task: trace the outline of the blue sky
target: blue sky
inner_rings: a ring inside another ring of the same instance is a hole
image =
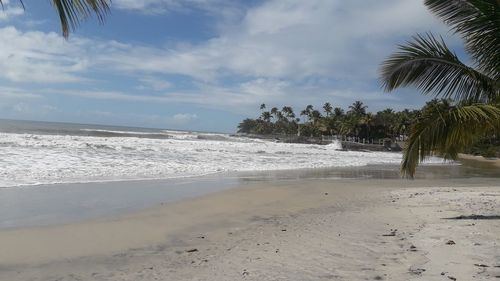
[[[328,101],[334,106],[346,107],[356,100],[363,100],[372,112],[389,107],[396,109],[419,108],[428,98],[410,88],[388,94],[383,92],[377,79],[379,63],[414,33],[431,31],[443,35],[446,41],[462,55],[460,40],[450,34],[446,26],[428,12],[421,1],[411,0],[286,0],[252,1],[216,0],[113,0],[111,14],[103,26],[91,19],[85,22],[66,41],[61,37],[57,16],[48,1],[25,0],[26,10],[21,9],[17,1],[9,0],[0,17],[0,118],[139,126],[177,129],[232,132],[243,118],[258,116],[260,103],[281,107],[288,104],[298,112],[309,103],[317,107]]]

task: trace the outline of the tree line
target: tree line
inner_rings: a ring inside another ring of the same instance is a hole
[[[356,101],[346,109],[339,107],[333,107],[328,101],[320,108],[316,109],[312,105],[308,105],[302,110],[295,112],[291,106],[284,106],[280,109],[276,107],[268,108],[264,103],[260,107],[261,113],[259,117],[244,119],[238,126],[238,133],[261,135],[294,135],[306,137],[336,136],[347,137],[370,142],[377,142],[382,139],[401,140],[405,141],[418,128],[418,124],[436,118],[435,113],[440,112],[444,114],[453,110],[456,106],[450,99],[433,99],[425,104],[420,110],[405,109],[399,112],[389,108],[373,113],[367,111],[368,107],[361,101]],[[471,145],[458,151],[468,153],[490,157],[500,156],[500,133],[496,130],[490,130]]]
[[[254,119],[248,118],[242,121],[238,126],[238,133],[266,135],[295,135],[309,137],[331,136],[335,135],[353,137],[369,140],[389,138],[393,139],[403,137],[409,134],[409,130],[410,126],[420,114],[420,110],[413,110],[405,109],[401,111],[396,111],[390,108],[374,113],[367,111],[368,107],[361,101],[356,101],[346,109],[339,107],[333,107],[328,101],[320,108],[316,109],[313,105],[308,105],[302,110],[295,112],[291,106],[284,106],[280,109],[276,107],[269,108],[264,104],[260,105],[261,112],[260,116]],[[434,100],[428,103],[439,103],[440,101]]]

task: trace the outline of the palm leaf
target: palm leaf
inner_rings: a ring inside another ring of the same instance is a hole
[[[52,4],[56,9],[59,15],[60,20],[63,34],[64,37],[68,37],[70,29],[74,30],[78,27],[79,23],[87,18],[93,14],[95,14],[100,23],[104,22],[105,17],[110,11],[109,7],[111,0],[52,0]]]
[[[451,159],[456,160],[458,153],[473,144],[486,134],[500,130],[500,105],[475,104],[452,106],[441,103],[424,108],[422,115],[412,127],[411,132],[404,153],[401,167],[401,171],[404,176],[411,178],[414,176],[417,164],[432,155],[439,155],[447,159]]]
[[[20,3],[24,10],[25,6],[23,0],[19,0]],[[0,0],[0,5],[2,8],[3,10],[4,8],[4,4],[2,0]]]
[[[386,91],[391,91],[398,87],[415,86],[425,93],[433,93],[437,96],[444,98],[452,98],[458,101],[483,102],[489,102],[497,100],[499,93],[499,82],[480,72],[462,63],[456,55],[447,47],[442,38],[438,39],[429,33],[425,36],[419,35],[414,36],[412,41],[407,42],[407,44],[398,46],[400,50],[383,62],[381,69],[381,78],[383,86]]]
[[[62,33],[66,39],[69,35],[70,30],[75,30],[81,22],[89,17],[93,14],[96,16],[99,22],[104,22],[105,17],[110,11],[111,0],[51,0],[51,3],[58,13],[61,25]],[[20,0],[19,1],[24,9],[24,2]],[[3,1],[0,0],[0,3],[3,7]]]
[[[467,49],[472,56],[477,62],[480,69],[498,81],[500,74],[500,0],[425,0],[425,5],[433,12],[448,24],[458,33],[462,35],[465,40]]]

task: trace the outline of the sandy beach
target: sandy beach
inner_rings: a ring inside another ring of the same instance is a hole
[[[0,280],[489,280],[500,277],[500,213],[500,185],[496,179],[424,180],[346,180],[308,179],[265,182],[250,182],[238,188],[160,206],[120,217],[87,221],[63,225],[4,230],[0,232]]]
[[[482,156],[478,156],[467,154],[459,154],[459,159],[462,161],[473,161],[481,163],[488,165],[491,165],[500,168],[500,159],[496,158],[489,159],[485,158]]]
[[[367,280],[464,281],[500,280],[500,0],[351,1],[331,0],[60,0],[40,1],[0,0],[0,241],[0,281],[350,281]]]

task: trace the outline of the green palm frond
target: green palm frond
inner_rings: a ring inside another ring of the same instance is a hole
[[[417,165],[428,157],[434,155],[438,155],[448,159],[456,159],[459,152],[473,144],[483,136],[491,132],[500,130],[500,105],[476,104],[452,106],[441,103],[424,108],[422,115],[412,127],[410,135],[404,152],[401,171],[404,176],[411,178],[414,176]]]
[[[428,8],[452,27],[456,33],[461,34],[465,41],[467,50],[477,62],[480,70],[497,79],[500,75],[500,0],[425,0],[425,4]]]
[[[51,3],[58,13],[61,25],[62,33],[66,39],[69,35],[70,30],[75,30],[82,21],[93,15],[97,16],[98,21],[102,23],[110,11],[111,0],[51,0]],[[24,9],[24,2],[20,0],[19,1]],[[3,5],[3,1],[0,0],[0,5]]]
[[[470,67],[461,62],[455,53],[449,50],[442,38],[437,39],[431,34],[415,36],[412,41],[399,47],[399,51],[383,62],[381,69],[381,80],[386,92],[400,87],[415,86],[425,94],[432,93],[439,97],[452,100],[458,105],[452,106],[445,102],[428,104],[421,117],[411,128],[410,136],[405,149],[402,164],[402,174],[413,178],[417,164],[430,155],[438,154],[448,159],[455,159],[458,153],[485,135],[498,133],[500,120],[500,0],[425,0],[424,4],[464,39],[467,51],[475,62],[475,68]]]
[[[60,20],[63,34],[64,37],[68,37],[70,29],[73,30],[77,28],[80,22],[84,20],[93,14],[96,16],[99,22],[103,22],[106,16],[110,11],[109,7],[111,0],[52,0],[52,4],[56,9],[59,15]]]
[[[18,0],[23,8],[24,10],[25,6],[23,0]],[[0,1],[0,5],[2,8],[2,9],[6,8],[4,6],[4,2],[1,0]]]
[[[391,91],[396,88],[408,86],[415,86],[425,93],[433,93],[437,96],[444,98],[452,98],[456,100],[465,100],[475,102],[488,102],[495,101],[499,95],[499,82],[484,74],[466,65],[460,61],[456,54],[447,47],[442,38],[438,39],[429,33],[425,36],[419,35],[414,36],[412,41],[407,42],[407,44],[398,46],[400,50],[383,62],[381,69],[381,78],[383,86],[386,91]]]

